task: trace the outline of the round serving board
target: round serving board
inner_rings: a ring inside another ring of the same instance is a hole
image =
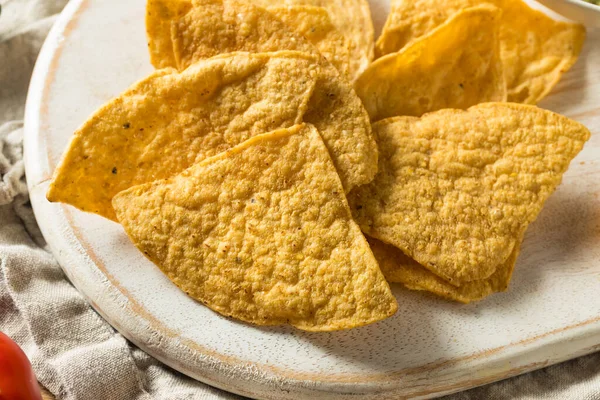
[[[594,136],[573,163],[558,191],[551,197],[538,220],[529,228],[509,291],[468,306],[456,304],[394,286],[400,309],[394,317],[364,328],[334,333],[307,333],[288,327],[256,327],[220,316],[184,294],[134,248],[119,225],[95,215],[84,213],[65,205],[48,203],[45,196],[51,175],[74,130],[103,103],[152,71],[146,48],[143,0],[73,0],[62,13],[43,47],[33,76],[27,105],[25,147],[27,175],[34,211],[48,244],[69,278],[95,309],[133,343],[179,371],[217,387],[251,397],[269,399],[398,398],[404,396],[428,397],[448,393],[498,380],[600,349],[600,84],[600,58],[600,31],[590,32],[581,58],[541,106],[567,115],[589,126]],[[378,24],[383,23],[388,4],[383,0],[372,7]]]

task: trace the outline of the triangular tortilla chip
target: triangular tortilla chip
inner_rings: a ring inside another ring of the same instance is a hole
[[[420,116],[425,113],[445,108],[454,108],[465,109],[476,104],[493,101],[506,101],[506,87],[499,50],[498,32],[501,13],[500,9],[487,5],[462,10],[430,33],[420,38],[397,53],[390,53],[378,59],[368,67],[355,84],[356,91],[373,121],[394,116]]]
[[[466,304],[470,302],[479,300],[491,294],[507,290],[516,262],[520,248],[520,240],[506,261],[497,267],[495,272],[488,278],[465,283],[459,287],[452,285],[436,275],[409,257],[397,248],[373,238],[366,237],[383,273],[388,282],[400,283],[409,289],[414,290],[427,291],[444,298]]]
[[[507,103],[484,103],[464,111],[448,109],[426,114],[422,118],[398,117],[380,121],[373,126],[379,139],[380,157],[378,174],[372,183],[358,188],[350,194],[349,201],[355,218],[365,233],[397,247],[434,273],[456,286],[475,280],[487,279],[506,260],[518,245],[519,239],[528,226],[537,216],[546,200],[559,184],[569,164],[582,148],[590,133],[584,126],[563,116],[532,106]]]
[[[321,56],[317,49],[301,35],[293,32],[282,22],[266,10],[252,5],[234,0],[192,0],[193,6],[184,14],[171,21],[173,44],[176,58],[180,71],[200,60],[226,53],[238,51],[259,52],[278,50],[297,50],[313,54],[320,59],[321,70],[314,96],[310,101],[304,121],[315,125],[326,143],[346,191],[347,192],[356,186],[370,182],[376,173],[377,161],[377,148],[371,129],[367,113],[351,84],[341,77],[335,68]]]
[[[251,3],[268,10],[282,20],[299,33],[306,36],[343,74],[353,81],[362,73],[373,59],[374,49],[374,35],[369,6],[367,0],[252,0]],[[175,59],[171,37],[172,22],[188,12],[192,5],[192,0],[147,0],[146,25],[152,64],[157,68],[174,67],[178,65]],[[261,43],[262,46],[269,45],[281,46],[276,48],[262,48],[256,52],[274,51],[282,49],[301,50],[297,48],[290,48],[285,34],[279,38],[280,44],[277,39]],[[263,35],[276,35],[276,29],[269,28],[268,24],[255,27],[254,34]],[[307,31],[304,26],[310,23],[313,24],[321,34],[306,35]],[[289,11],[282,15],[281,9],[290,9],[294,15],[293,23]],[[232,45],[231,38],[237,35],[229,28],[229,45]],[[185,60],[180,60],[182,66],[190,63]],[[327,32],[327,37],[323,37],[323,32]],[[212,29],[219,30],[216,25]],[[335,53],[331,53],[334,45]],[[223,31],[218,35],[223,37]],[[203,3],[196,3],[203,7]]]
[[[582,25],[554,20],[542,12],[531,8],[521,0],[446,0],[441,2],[432,0],[392,0],[390,13],[380,37],[377,41],[377,51],[379,56],[398,51],[406,45],[436,28],[462,9],[483,4],[491,4],[503,10],[500,31],[501,52],[508,91],[508,101],[534,104],[546,96],[563,75],[575,62],[581,50],[585,37],[585,29]]]
[[[203,159],[228,149],[255,135],[274,129],[291,126],[301,122],[314,88],[319,68],[313,56],[297,52],[281,52],[265,54],[239,53],[200,62],[180,74],[174,69],[158,70],[100,108],[76,132],[57,170],[47,196],[50,201],[65,202],[85,211],[96,213],[111,219],[116,219],[110,202],[116,193],[135,185],[174,175]]]
[[[175,177],[133,187],[115,196],[113,202],[118,218],[135,245],[179,287],[188,294],[219,313],[259,325],[289,324],[307,331],[327,331],[357,327],[389,317],[397,310],[397,304],[358,226],[352,219],[341,183],[322,140],[313,126],[302,125],[257,136],[232,149],[193,166]]]

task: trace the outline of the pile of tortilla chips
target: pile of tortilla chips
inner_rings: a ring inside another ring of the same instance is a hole
[[[591,133],[580,124],[567,118],[533,106],[510,103],[484,103],[465,110],[447,109],[417,117],[394,117],[377,122],[373,127],[379,139],[379,172],[373,181],[354,190],[349,195],[349,202],[355,219],[365,233],[371,237],[374,251],[388,280],[404,283],[411,288],[427,290],[465,303],[507,288],[525,230],[536,218],[546,200],[559,184],[572,159],[579,153]]]
[[[452,0],[441,5],[424,0],[397,0],[376,47],[380,58],[373,61],[375,42],[367,0],[148,0],[146,18],[151,63],[158,69],[101,107],[76,131],[49,188],[47,198],[120,222],[133,243],[185,293],[221,314],[258,325],[288,324],[307,331],[329,331],[363,326],[392,316],[398,307],[388,281],[466,303],[508,288],[524,234],[589,136],[587,128],[567,118],[533,106],[506,102],[534,103],[546,94],[577,57],[585,34],[580,26],[552,20],[517,0]]]
[[[377,55],[381,57],[370,68],[384,72],[379,77],[380,83],[366,82],[358,85],[358,90],[365,94],[360,97],[371,103],[395,78],[386,67],[393,59],[405,68],[415,61],[410,57],[416,52],[423,52],[422,48],[436,49],[440,42],[447,42],[458,54],[447,60],[446,53],[432,50],[413,69],[414,76],[404,75],[401,82],[420,78],[421,68],[430,69],[432,65],[439,67],[438,72],[432,72],[430,79],[431,90],[440,90],[439,78],[451,84],[457,73],[466,77],[473,76],[471,84],[479,86],[480,102],[494,101],[506,91],[506,101],[530,104],[535,104],[548,94],[563,74],[575,63],[585,39],[585,29],[582,25],[554,20],[540,11],[531,8],[521,0],[446,0],[442,2],[431,0],[391,0],[391,11],[376,45]],[[494,80],[476,81],[488,69],[493,70],[498,68],[502,69],[505,82],[502,90]],[[477,99],[466,93],[457,96],[457,107],[475,105]],[[417,112],[436,111],[438,104],[429,101],[421,108],[407,108],[414,114],[402,114],[418,116]],[[468,21],[464,13],[472,12],[476,21],[470,21],[472,27],[458,27]],[[382,104],[379,114],[387,114],[402,109],[397,106],[391,110]],[[493,16],[482,16],[482,7],[496,10]],[[472,28],[472,37],[462,39],[461,32]],[[485,57],[482,41],[492,48]],[[447,98],[441,105],[455,107]],[[486,39],[478,29],[495,32],[485,33]],[[499,56],[492,56],[490,52],[495,52],[499,47]],[[395,103],[399,94],[391,93]],[[371,87],[363,87],[366,83]]]

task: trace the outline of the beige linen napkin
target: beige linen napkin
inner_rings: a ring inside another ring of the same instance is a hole
[[[37,377],[59,400],[119,400],[240,399],[240,397],[212,388],[177,373],[130,344],[96,313],[71,285],[50,253],[46,250],[29,205],[22,158],[22,116],[28,83],[37,53],[55,17],[65,4],[66,0],[0,0],[2,11],[0,15],[0,328],[19,343],[32,361]],[[600,399],[600,354],[596,354],[533,373],[448,397],[453,399]]]

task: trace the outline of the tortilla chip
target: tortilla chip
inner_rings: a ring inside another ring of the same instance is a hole
[[[284,50],[295,50],[309,53],[318,54],[318,50],[299,34],[294,33],[281,21],[266,10],[245,2],[233,0],[193,0],[187,13],[177,16],[171,20],[171,35],[176,65],[179,70],[183,70],[195,62],[222,54],[241,51],[257,53]]]
[[[326,26],[328,32],[332,23],[338,33],[344,37],[344,58],[348,52],[348,69],[351,81],[356,79],[366,68],[373,59],[374,51],[374,32],[368,2],[364,0],[287,0],[283,1],[265,0],[255,0],[251,2],[262,8],[298,7],[308,9],[317,8],[326,12],[329,18],[325,24],[322,16],[314,14],[314,10],[309,10],[305,17],[316,18],[322,31]],[[173,49],[171,42],[171,29],[174,22],[192,7],[192,0],[148,0],[146,21],[152,64],[158,68],[191,64],[190,60],[180,60],[181,64],[177,64],[173,55],[169,50]],[[271,41],[250,40],[263,46],[260,52],[273,51],[284,49],[302,50],[298,48],[290,47],[285,42],[289,39],[285,34],[278,39],[276,25],[255,25],[251,31],[235,28],[239,24],[230,20],[227,25],[213,25],[210,31],[219,33],[219,37],[228,37],[228,45],[232,46],[239,40],[244,41],[244,37],[250,35],[271,36]],[[204,7],[208,4],[201,1],[195,3],[195,7]],[[254,17],[239,13],[246,22]],[[189,55],[193,53],[180,49],[177,53]],[[201,32],[193,32],[186,37],[196,37]],[[244,10],[255,14],[253,6]],[[205,43],[216,36],[212,34],[211,38],[203,38]],[[185,28],[194,26],[186,22]],[[234,3],[225,2],[225,7]],[[239,8],[243,3],[233,5]],[[321,51],[324,46],[317,45]],[[336,52],[339,57],[340,48]],[[268,45],[276,47],[265,48]],[[309,38],[312,44],[316,43]],[[179,42],[180,46],[185,44]]]
[[[431,0],[393,0],[390,14],[380,37],[377,42],[377,51],[379,56],[397,51],[416,39],[426,34],[442,24],[454,14],[462,9],[486,3],[499,7],[503,10],[500,32],[501,51],[508,92],[508,101],[534,104],[546,96],[563,75],[575,62],[581,50],[585,37],[585,28],[579,24],[556,21],[539,11],[531,8],[521,0],[447,0],[442,2]]]
[[[337,29],[346,39],[349,44],[350,58],[350,71],[353,71],[353,79],[356,79],[367,67],[373,59],[374,55],[374,30],[368,0],[250,0],[255,4],[265,8],[281,6],[298,6],[303,5],[321,7],[325,9],[328,13],[332,23]]]
[[[367,237],[369,244],[385,278],[390,282],[400,283],[409,289],[414,290],[427,291],[443,298],[467,304],[473,301],[477,301],[494,293],[507,291],[520,249],[520,240],[508,259],[497,267],[495,272],[487,279],[468,282],[458,287],[451,284],[442,279],[409,257],[397,248],[373,238]]]
[[[460,11],[433,31],[410,44],[397,53],[392,53],[378,59],[368,67],[355,84],[356,91],[373,121],[393,116],[420,116],[425,113],[445,108],[456,108],[465,109],[476,104],[493,101],[506,101],[506,87],[499,51],[498,32],[501,10],[488,4]]]
[[[324,56],[334,65],[346,79],[353,80],[358,76],[358,71],[350,71],[351,59],[351,45],[332,23],[328,13],[324,8],[311,6],[280,6],[268,7],[269,12],[286,24],[289,29],[305,37]],[[240,3],[232,6],[241,9],[241,13],[250,11],[250,19],[246,14],[242,20],[229,20],[226,25],[215,25],[212,29],[218,32],[211,39],[228,38],[225,42],[234,49],[222,49],[222,44],[215,44],[210,47],[218,47],[225,51],[236,51],[240,49],[257,52],[274,51],[282,49],[291,49],[312,52],[313,48],[304,48],[296,46],[294,38],[277,29],[278,25],[272,25],[270,19],[261,17],[263,10]],[[180,28],[175,29],[176,59],[174,52],[171,35],[171,23],[178,20],[192,8],[192,1],[152,0],[148,4],[147,15],[161,15],[164,19],[160,20],[148,18],[147,25],[151,23],[159,27],[165,26],[169,29],[159,29],[147,26],[148,35],[152,44],[151,53],[157,45],[168,41],[171,54],[166,54],[169,50],[165,43],[164,50],[165,56],[163,60],[157,60],[155,64],[165,66],[178,66],[181,70],[193,62],[186,58],[193,56],[197,49],[193,52],[185,46],[195,47],[193,42],[186,42],[187,38],[197,33],[182,32],[189,28],[194,29],[195,24],[189,23],[199,15],[193,12],[184,18]],[[248,42],[256,48],[249,48],[245,42],[247,33],[238,22],[248,23],[249,19],[256,27],[253,32],[258,38]],[[214,6],[199,13],[204,22],[211,17],[207,13],[215,10]],[[159,14],[161,9],[169,10]]]
[[[535,220],[544,203],[560,182],[570,162],[582,148],[590,133],[584,126],[563,116],[533,106],[505,103],[484,103],[464,111],[448,109],[427,114],[420,118],[410,117],[389,118],[373,125],[379,138],[380,158],[378,174],[372,183],[358,188],[350,194],[349,201],[355,218],[365,233],[397,247],[438,276],[456,286],[490,277],[515,249],[528,224]]]
[[[347,194],[354,187],[371,182],[377,172],[378,152],[368,115],[362,103],[349,83],[341,80],[336,69],[330,66],[322,68],[318,78],[304,118],[304,122],[311,123],[316,127],[323,138],[332,158]]]
[[[192,5],[188,1],[176,0],[147,0],[146,11],[146,28],[148,40],[148,48],[152,65],[158,69],[176,66],[173,50],[171,35],[171,21],[181,15],[185,14]]]
[[[265,54],[242,53],[200,62],[180,73],[173,69],[158,70],[100,108],[76,131],[50,186],[47,196],[50,201],[58,201],[70,204],[84,211],[93,212],[114,220],[115,216],[110,202],[116,193],[135,185],[174,175],[205,158],[215,155],[265,131],[291,126],[301,122],[314,87],[319,68],[314,57],[300,52],[281,52]]]
[[[351,59],[350,44],[346,39],[335,27],[331,22],[329,15],[325,9],[321,7],[305,6],[289,6],[287,7],[269,7],[267,10],[281,20],[294,31],[304,36],[340,73],[346,79],[352,81],[357,78],[357,71],[350,71]]]
[[[113,202],[119,220],[135,245],[167,275],[183,291],[221,314],[259,325],[289,324],[307,331],[327,331],[352,328],[372,323],[390,316],[397,310],[397,304],[359,228],[352,219],[341,183],[327,151],[315,128],[308,124],[257,136],[226,152],[196,164],[175,177],[133,187],[116,195]]]
[[[315,125],[324,139],[347,192],[356,186],[370,182],[376,173],[377,163],[377,148],[366,111],[349,82],[341,78],[336,69],[320,55],[316,48],[302,36],[289,30],[286,25],[269,12],[261,8],[234,0],[194,0],[192,9],[172,23],[175,56],[179,68],[183,69],[200,60],[226,53],[238,51],[260,52],[278,49],[303,51],[321,58],[321,73],[307,112],[303,121]]]

